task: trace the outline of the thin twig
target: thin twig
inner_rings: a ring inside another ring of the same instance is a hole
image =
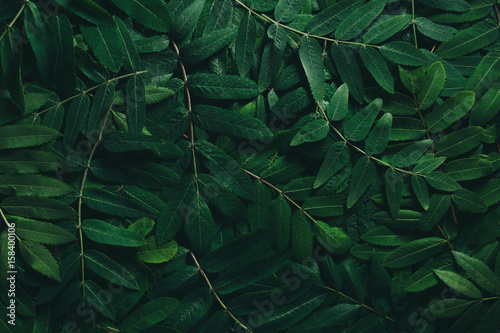
[[[252,332],[249,328],[239,321],[232,313],[229,309],[222,301],[216,292],[207,276],[199,264],[193,252],[190,251],[190,254],[192,257],[198,270],[205,280],[211,292],[227,314],[240,326],[247,332]]]
[[[7,26],[7,27],[2,34],[1,36],[0,34],[0,42],[1,42],[5,35],[16,22],[24,10],[26,6],[29,1],[25,1],[16,15],[12,21]]]

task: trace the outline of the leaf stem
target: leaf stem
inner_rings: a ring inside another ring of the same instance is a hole
[[[276,24],[285,29],[296,33],[300,35],[306,35],[313,38],[328,41],[347,44],[372,47],[376,48],[380,48],[380,46],[376,45],[369,44],[356,42],[346,41],[320,36],[315,35],[308,33],[295,29],[275,20],[264,14],[260,14],[256,12],[252,9],[247,6],[239,0],[235,0],[235,2],[247,10],[254,15],[267,23]]]
[[[249,328],[239,321],[232,313],[229,309],[222,301],[216,292],[207,276],[199,264],[193,252],[189,251],[189,252],[193,259],[198,270],[203,277],[207,284],[211,292],[224,310],[233,320],[247,332],[252,332]]]
[[[394,323],[398,323],[394,319],[384,314],[379,312],[371,307],[365,304],[360,302],[353,298],[333,288],[323,285],[318,285],[328,290],[332,291],[349,300],[359,305],[376,314]]]
[[[20,16],[24,10],[29,0],[25,0],[22,5],[20,9],[12,21],[7,26],[7,27],[0,36],[0,43],[9,29],[13,26]]]
[[[192,105],[191,101],[190,92],[187,83],[187,76],[185,68],[181,59],[179,50],[176,43],[172,39],[172,44],[174,47],[178,60],[180,66],[182,71],[185,90],[186,92],[186,97],[188,106],[188,110],[190,125],[190,138],[192,154],[195,179],[197,180],[198,176],[196,160],[195,146],[194,125],[192,117]],[[198,190],[198,182],[196,182],[196,186]]]
[[[415,7],[414,0],[411,1],[412,9],[412,22],[414,37],[415,47],[418,48],[417,39],[416,29],[415,18]]]
[[[8,228],[12,228],[12,226],[8,221],[5,215],[4,214],[2,209],[0,207],[0,215],[1,215],[3,220],[7,226]],[[15,232],[14,234],[15,236],[20,243],[21,241],[21,240]]]
[[[144,71],[140,71],[132,73],[127,74],[110,79],[104,82],[92,87],[85,90],[75,95],[70,97],[47,108],[39,112],[35,113],[26,119],[28,119],[31,117],[36,117],[54,108],[66,103],[83,94],[87,94],[92,91],[102,86],[110,83],[116,81],[129,77],[146,73],[149,71],[145,70],[142,70]]]
[[[105,126],[106,123],[111,110],[114,103],[114,98],[110,104],[105,115],[104,119],[103,119],[98,138],[94,144],[91,151],[85,168],[80,187],[78,197],[78,223],[77,228],[79,233],[80,247],[80,252],[82,276],[81,278],[83,287],[85,280],[85,276],[84,253],[84,249],[82,221],[82,211],[83,193],[88,174],[93,157],[98,146],[101,143]],[[85,294],[85,289],[83,289],[83,294]]]

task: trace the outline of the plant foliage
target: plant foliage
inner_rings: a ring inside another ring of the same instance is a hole
[[[0,287],[2,309],[15,301],[16,317],[0,316],[0,332],[357,332],[495,332],[500,324],[500,142],[500,18],[497,3],[491,0],[355,0],[24,0],[0,0]],[[5,293],[12,270],[16,276],[15,295]]]

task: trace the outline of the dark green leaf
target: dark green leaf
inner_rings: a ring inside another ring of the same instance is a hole
[[[83,221],[83,231],[88,238],[96,242],[106,244],[130,247],[138,247],[145,244],[144,238],[137,233],[132,231],[114,226],[106,222],[94,219],[90,219]]]
[[[165,3],[160,0],[111,0],[114,4],[128,15],[146,27],[162,32],[168,32],[173,20]]]
[[[403,189],[403,179],[399,171],[389,168],[386,172],[384,177],[385,181],[385,186],[387,202],[392,216],[396,219],[401,206],[402,195]]]
[[[322,55],[322,50],[318,42],[313,38],[312,38],[305,35],[301,37],[301,45],[299,51],[299,56],[303,67],[306,74],[312,94],[316,102],[322,102],[324,95],[324,73]]]
[[[6,35],[0,45],[0,56],[3,72],[3,79],[9,82],[8,88],[10,93],[11,98],[22,114],[25,112],[25,103],[24,90],[22,85],[21,72],[22,52],[22,48],[15,42],[21,38],[19,30],[14,27],[6,31]]]
[[[81,28],[83,35],[102,65],[114,72],[118,72],[122,66],[123,50],[118,29],[116,26],[111,27],[97,26],[83,26],[82,24]]]
[[[258,94],[257,85],[250,79],[232,75],[221,75],[200,73],[191,75],[188,78],[188,85],[193,94],[202,97],[210,99],[243,99],[256,97]]]
[[[328,105],[326,113],[329,119],[334,121],[338,121],[343,119],[347,115],[348,111],[348,103],[349,89],[346,83],[343,83],[335,92]]]
[[[498,278],[485,263],[480,260],[471,257],[461,252],[453,251],[453,255],[456,261],[461,268],[465,270],[474,281],[482,288],[491,293],[495,294],[500,292],[500,281]]]
[[[379,154],[383,152],[386,148],[388,144],[390,137],[391,130],[393,118],[391,113],[385,113],[377,122],[369,134],[365,144],[365,152],[369,155]]]
[[[445,240],[435,237],[429,237],[416,240],[404,245],[390,253],[384,260],[384,266],[391,268],[399,268],[409,266],[426,259],[440,252],[445,243]]]
[[[388,0],[375,0],[367,3],[355,11],[346,18],[338,27],[335,33],[335,38],[337,39],[348,40],[352,39],[358,35],[367,27],[377,18],[384,8]]]
[[[274,15],[275,19],[279,22],[289,22],[293,20],[304,6],[305,0],[279,0],[276,6],[274,11]]]
[[[61,283],[61,281],[58,264],[51,253],[47,248],[40,244],[32,241],[25,240],[19,243],[20,252],[23,259],[27,264],[35,270],[44,275]]]
[[[271,136],[271,132],[264,123],[257,119],[248,115],[224,109],[214,106],[199,104],[195,106],[193,113],[193,120],[196,125],[203,129],[235,137],[251,139],[264,139]]]
[[[378,98],[373,101],[367,106],[361,110],[353,117],[346,122],[344,126],[344,135],[347,140],[356,141],[360,141],[364,139],[370,130],[376,117],[378,114],[382,106],[382,99]]]
[[[370,185],[372,181],[375,176],[375,167],[368,156],[364,156],[358,160],[353,170],[353,174],[357,175],[352,181],[351,185],[349,189],[347,200],[347,207],[348,209],[354,206],[354,205],[365,191]]]
[[[223,48],[228,44],[233,41],[238,31],[233,28],[224,28],[226,29],[216,30],[190,42],[183,47],[180,51],[183,58],[187,63],[194,64],[198,63],[210,57]]]
[[[127,94],[126,96],[128,120],[131,132],[137,133],[141,133],[145,123],[146,111],[146,105],[145,101],[146,97],[144,81],[140,75],[135,75],[128,80],[126,88]]]
[[[380,86],[385,90],[390,93],[394,93],[394,80],[387,66],[385,61],[378,51],[373,48],[368,47],[364,47],[360,49],[360,55],[363,62],[366,67],[370,72]]]
[[[364,88],[363,79],[360,71],[359,66],[352,52],[348,47],[344,45],[340,45],[336,42],[332,44],[330,52],[331,56],[342,79],[347,85],[352,96],[360,103],[362,102],[364,94]]]
[[[245,76],[251,68],[252,62],[252,58],[257,38],[256,23],[255,19],[253,17],[251,12],[249,12],[245,15],[244,15],[240,23],[236,40],[235,49],[235,55],[237,67],[239,72],[241,76]]]
[[[307,32],[319,36],[324,36],[329,34],[335,30],[342,22],[345,18],[352,14],[355,10],[361,6],[361,1],[357,0],[358,1],[343,1],[335,3],[312,17],[306,27]]]
[[[435,62],[427,71],[427,73],[420,90],[417,95],[417,102],[420,106],[420,110],[426,110],[432,105],[439,95],[444,86],[445,82],[446,76],[445,68],[441,62]]]
[[[441,138],[435,145],[438,155],[448,157],[446,158],[454,157],[458,156],[467,152],[473,149],[479,145],[483,139],[484,132],[483,128],[476,126],[464,128],[454,132]]]
[[[139,287],[135,278],[122,266],[110,258],[106,255],[100,252],[91,250],[85,252],[85,263],[91,271],[115,284],[138,290]]]
[[[406,42],[398,41],[394,41],[383,45],[380,49],[381,54],[389,60],[394,62],[398,64],[412,66],[421,66],[427,62],[425,55],[418,49],[414,46]]]
[[[303,127],[299,131],[293,138],[289,145],[296,146],[306,142],[315,142],[324,139],[328,134],[330,129],[329,124],[326,120],[322,119],[317,119],[308,123]]]

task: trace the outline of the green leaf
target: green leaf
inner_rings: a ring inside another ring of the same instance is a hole
[[[251,69],[253,53],[257,39],[257,27],[256,22],[251,12],[244,15],[240,23],[236,39],[235,48],[235,55],[238,71],[241,76],[245,76],[249,71]]]
[[[379,224],[387,226],[392,228],[403,229],[414,229],[418,227],[418,223],[421,217],[421,213],[415,211],[409,210],[403,210],[399,210],[398,219],[393,219],[389,212],[384,211],[378,212],[372,215],[372,219]]]
[[[427,61],[427,59],[423,53],[413,45],[406,42],[400,41],[394,41],[383,45],[379,49],[382,55],[391,61],[397,64],[403,65],[414,66],[419,66],[424,65]]]
[[[470,119],[471,125],[477,125],[484,126],[495,117],[498,113],[500,109],[500,86],[493,85],[481,98],[477,104],[476,107],[471,110],[471,117]]]
[[[500,52],[491,51],[483,57],[472,74],[467,81],[465,89],[474,92],[476,96],[480,96],[484,94],[492,85],[497,79],[500,75]]]
[[[115,16],[113,18],[118,28],[119,35],[123,50],[124,54],[123,65],[126,70],[130,72],[137,71],[140,66],[140,60],[139,55],[130,33],[128,29],[122,20],[119,17]]]
[[[127,288],[139,290],[139,287],[137,282],[133,275],[130,273],[122,266],[110,258],[106,255],[100,252],[92,250],[85,251],[85,263],[89,269],[98,275],[115,284],[127,287]]]
[[[85,39],[102,65],[110,70],[114,72],[118,72],[122,66],[123,50],[118,29],[116,26],[111,27],[97,26],[80,26]]]
[[[76,240],[75,236],[65,229],[55,225],[48,223],[32,220],[16,217],[10,219],[11,222],[15,223],[17,235],[24,240],[42,243],[51,245],[68,243]]]
[[[394,80],[387,66],[385,61],[378,51],[373,48],[367,47],[362,47],[360,50],[360,55],[363,62],[366,67],[370,72],[377,82],[383,89],[392,94],[394,93]]]
[[[264,139],[270,137],[272,133],[264,123],[258,119],[248,115],[214,106],[199,104],[193,108],[193,123],[203,129],[230,136],[251,139]]]
[[[429,19],[425,17],[416,17],[415,20],[415,24],[419,32],[428,37],[441,42],[444,42],[448,40],[453,37],[453,35],[458,31],[454,28],[449,26],[443,25],[436,23]]]
[[[466,158],[452,161],[444,167],[444,172],[446,172],[446,176],[449,177],[455,181],[471,180],[483,177],[487,175],[493,171],[492,163],[488,159],[477,157],[472,158]]]
[[[238,163],[218,147],[204,140],[199,140],[196,144],[196,148],[200,151],[205,158],[204,163],[205,165],[221,183],[237,195],[248,200],[253,201],[253,187],[249,176],[246,174]]]
[[[73,219],[77,216],[75,211],[69,206],[57,200],[49,198],[35,197],[15,196],[13,197],[9,197],[3,200],[0,204],[0,206],[12,215],[21,216],[31,218],[37,218],[47,220]]]
[[[147,208],[135,201],[103,189],[88,188],[83,191],[83,202],[90,208],[103,213],[123,217],[140,218],[151,215]]]
[[[315,311],[301,322],[291,328],[289,331],[293,333],[307,333],[318,332],[323,329],[349,322],[351,319],[355,318],[359,311],[360,306],[356,304],[337,304],[330,307],[323,307]]]
[[[439,223],[450,207],[451,199],[449,195],[437,193],[433,194],[429,203],[429,208],[420,220],[420,230],[427,231],[431,230],[435,226]]]
[[[420,110],[426,110],[432,105],[439,95],[444,86],[446,77],[446,72],[444,67],[441,62],[435,62],[427,71],[427,73],[420,90],[417,95],[417,102],[420,106]]]
[[[104,316],[109,319],[114,320],[116,316],[116,313],[114,307],[111,303],[112,293],[103,293],[103,289],[101,287],[91,280],[86,280],[83,286],[85,296],[87,301]]]
[[[54,78],[54,74],[56,63],[56,41],[48,25],[43,11],[39,7],[39,5],[32,2],[27,3],[28,7],[24,12],[25,16],[25,28],[27,36],[36,58],[38,69],[41,75],[47,82],[52,83]]]
[[[146,149],[151,150],[156,150],[163,146],[165,143],[157,137],[140,133],[135,133],[118,131],[114,131],[104,137],[102,144],[108,150],[112,152],[117,152],[138,151]],[[179,156],[183,153],[178,146],[174,144],[168,143],[167,144],[168,149],[174,151],[174,154]]]
[[[450,326],[449,332],[465,333],[472,329],[472,326],[476,324],[479,317],[483,311],[483,304],[479,302],[471,306],[465,311],[456,319],[451,327]],[[486,331],[485,329],[481,331]]]
[[[440,172],[435,171],[425,175],[425,178],[429,185],[439,190],[446,191],[454,191],[460,189],[461,187],[454,179],[447,174]]]
[[[22,114],[25,112],[25,103],[24,90],[22,84],[21,72],[22,52],[22,48],[15,43],[21,38],[19,30],[15,27],[11,27],[13,28],[7,29],[5,37],[0,44],[0,59],[2,64],[3,74],[3,80],[9,83],[8,87],[11,98]]]
[[[364,95],[364,85],[359,66],[351,50],[347,46],[337,44],[339,43],[334,42],[331,47],[330,54],[342,79],[347,85],[349,87],[349,91],[358,103],[362,103]]]
[[[344,255],[348,253],[352,246],[352,242],[348,235],[340,228],[336,227],[332,227],[325,223],[321,221],[316,221],[314,225],[317,233],[317,239],[320,244],[328,251],[335,254],[340,255]]]
[[[470,126],[472,127],[463,128],[441,138],[435,145],[438,155],[448,157],[446,158],[454,157],[458,156],[470,151],[476,147],[482,142],[483,138],[484,132],[483,128],[476,126]]]
[[[376,117],[378,114],[382,106],[382,99],[377,98],[357,113],[350,119],[345,123],[344,128],[344,135],[347,140],[354,141],[360,141],[364,139],[370,130]]]
[[[333,4],[312,17],[306,27],[306,31],[311,34],[319,36],[324,36],[329,34],[335,30],[342,22],[344,19],[350,15],[357,9],[361,6],[361,1],[358,0],[354,1],[344,1],[338,2]]]
[[[196,26],[198,20],[200,16],[205,5],[205,0],[195,0],[184,8],[179,14],[175,16],[173,22],[172,26],[173,34],[180,40],[192,33]],[[156,1],[162,1],[158,0]]]
[[[290,251],[281,251],[269,256],[246,262],[225,272],[217,277],[213,283],[213,286],[219,294],[225,295],[259,281],[273,274],[283,267],[291,258],[292,254]]]
[[[373,155],[382,153],[386,148],[388,144],[390,137],[391,130],[393,118],[391,113],[385,113],[377,122],[373,128],[370,132],[367,139],[365,143],[365,152],[369,155]]]
[[[455,272],[443,270],[434,270],[434,273],[447,285],[451,288],[460,293],[468,297],[479,299],[477,298],[482,298],[482,292],[468,280]]]
[[[344,20],[342,22],[338,27],[335,33],[335,39],[348,40],[352,39],[358,35],[376,19],[385,7],[387,0],[375,0],[367,3],[361,7],[357,9]]]
[[[51,141],[61,136],[59,132],[49,127],[38,125],[8,125],[0,127],[0,149],[20,148],[40,145]]]
[[[352,173],[357,176],[354,177],[349,188],[347,200],[347,208],[350,209],[358,201],[361,196],[370,185],[375,177],[375,167],[368,156],[362,156],[356,163],[354,167]]]
[[[198,177],[199,185],[201,186],[203,194],[209,198],[211,204],[219,209],[225,215],[236,221],[245,220],[246,216],[245,207],[237,196],[224,186],[216,179],[210,175],[198,173]]]
[[[142,261],[148,263],[158,264],[170,261],[176,255],[178,248],[177,243],[173,240],[163,245],[159,246],[156,245],[157,241],[155,236],[147,238],[147,244],[138,249],[137,255],[137,259]]]
[[[258,77],[258,90],[261,92],[268,88],[275,78],[279,70],[285,49],[287,45],[289,38],[284,28],[276,24],[272,24],[268,29],[268,37],[273,40],[265,46],[262,55]]]
[[[343,119],[347,115],[348,111],[348,103],[349,89],[346,83],[343,83],[335,92],[330,101],[327,108],[326,113],[329,119],[333,121],[338,121]]]
[[[411,235],[399,235],[395,233],[388,228],[384,226],[378,226],[368,231],[360,237],[362,239],[374,245],[383,246],[400,246],[405,244],[416,239]]]
[[[299,131],[293,138],[289,145],[296,146],[306,142],[315,142],[324,139],[328,134],[330,129],[329,124],[326,120],[322,119],[317,119],[308,123],[303,127]]]
[[[464,299],[449,298],[451,299],[444,299],[431,303],[427,311],[432,311],[433,313],[437,313],[440,318],[450,318],[455,317],[462,312],[472,304],[472,301],[462,300]]]
[[[158,103],[174,95],[175,93],[174,91],[168,88],[152,86],[146,86],[145,89],[145,101],[146,105],[149,105]]]
[[[387,202],[392,216],[396,219],[401,206],[402,195],[403,191],[403,179],[399,171],[389,168],[386,172],[384,177],[385,181],[385,186]]]
[[[405,117],[393,117],[393,125],[391,129],[391,133],[390,138],[391,141],[399,141],[414,140],[422,138],[425,134],[425,129],[421,121],[417,119],[413,118]]]
[[[21,242],[20,241],[19,246],[20,252],[23,259],[27,264],[35,270],[44,275],[61,283],[61,281],[58,264],[49,250],[44,246],[38,243],[26,240],[25,240]]]
[[[400,268],[409,266],[433,256],[440,252],[445,243],[445,240],[435,237],[429,237],[416,240],[406,244],[393,251],[388,254],[383,263],[384,266],[391,268]]]
[[[446,157],[436,157],[438,158],[434,158],[421,162],[414,167],[413,171],[416,173],[421,174],[425,174],[429,173],[433,171],[441,165],[446,159]]]
[[[160,297],[152,300],[133,311],[132,313],[126,316],[121,325],[122,330],[132,333],[139,332],[161,322],[170,316],[178,306],[178,302],[176,299],[167,297]]]
[[[43,151],[27,150],[16,150],[12,151],[4,151],[0,153],[0,173],[18,173],[22,174],[31,173],[35,173],[51,171],[56,171],[59,167],[63,166],[63,160],[52,154]]]
[[[314,38],[310,38],[306,35],[301,37],[301,44],[299,50],[299,56],[308,80],[310,88],[316,102],[322,102],[324,95],[324,73],[322,55],[322,50],[318,42]]]
[[[416,163],[425,152],[429,149],[433,142],[431,139],[427,139],[412,144],[406,147],[393,156],[391,164],[400,167],[408,167]]]
[[[207,288],[201,288],[192,292],[182,299],[178,306],[166,320],[161,322],[168,327],[175,329],[175,332],[189,332],[200,320],[204,318],[212,306],[213,298],[211,291]]]
[[[427,185],[424,179],[423,178],[416,175],[412,175],[411,180],[412,189],[421,205],[426,211],[429,207],[429,194]]]
[[[196,64],[210,57],[233,41],[237,34],[237,30],[233,28],[224,28],[226,29],[216,30],[199,38],[195,39],[184,46],[180,50],[182,58],[185,59],[185,63]]]
[[[186,179],[175,188],[177,195],[174,200],[169,200],[160,212],[156,228],[156,236],[159,244],[163,244],[172,239],[182,227],[184,220],[184,216],[188,208],[187,204],[191,195],[193,195],[194,180],[188,182]]]
[[[126,13],[126,14],[146,27],[161,32],[168,32],[171,25],[172,25],[173,21],[167,6],[163,1],[159,0],[111,0],[115,5]]]
[[[285,23],[291,21],[295,18],[302,8],[304,6],[305,0],[279,0],[274,10],[274,17],[276,21]]]
[[[292,247],[294,252],[294,256],[297,261],[301,262],[307,258],[312,257],[313,249],[313,244],[312,229],[311,225],[303,211],[297,210],[293,215],[292,220],[291,231],[291,235]]]
[[[485,263],[480,260],[471,257],[461,252],[453,251],[453,255],[456,261],[461,268],[465,270],[472,279],[478,285],[485,290],[491,293],[496,294],[500,293],[500,281],[498,278]]]
[[[462,30],[446,41],[436,50],[436,54],[445,59],[450,59],[457,58],[482,48],[492,43],[498,39],[499,35],[498,27],[496,21],[497,20],[489,19],[490,20],[485,20],[478,23],[469,28]]]
[[[477,332],[484,332],[493,331],[498,328],[499,322],[498,314],[500,310],[500,302],[496,301],[488,310],[481,319],[481,320],[477,327]]]
[[[289,156],[282,156],[272,163],[270,167],[269,167],[262,172],[260,176],[272,182],[278,183],[283,182],[305,170],[304,164],[299,161],[294,159]]]
[[[63,142],[65,146],[72,147],[75,143],[78,136],[80,132],[84,127],[84,121],[88,115],[89,112],[90,102],[89,96],[85,94],[81,94],[72,101],[69,108],[68,112],[66,116]]]
[[[56,87],[67,94],[73,94],[76,86],[75,55],[71,23],[65,15],[61,14],[56,16],[51,20],[49,21],[51,29],[55,37],[55,42],[57,51],[57,55],[55,68],[54,79]]]
[[[456,121],[464,116],[471,108],[474,104],[474,93],[469,91],[462,91],[449,98],[443,103],[437,107],[430,113],[426,119],[426,123],[428,128],[431,133],[437,133],[447,128]]]
[[[254,187],[254,202],[248,205],[248,220],[251,230],[254,231],[260,229],[268,229],[271,227],[270,204],[272,199],[271,194],[268,188],[261,181],[256,181]]]
[[[146,113],[146,98],[145,85],[144,81],[141,76],[135,75],[129,79],[126,86],[126,90],[127,114],[127,118],[129,123],[130,131],[134,133],[141,133],[145,123]]]
[[[264,323],[256,328],[255,332],[274,332],[278,330],[282,330],[298,322],[306,317],[321,305],[325,301],[326,295],[322,294],[314,297],[310,296],[304,300],[298,303],[293,303],[280,308],[274,313],[266,319]]]
[[[500,201],[500,179],[493,179],[482,185],[477,189],[475,189],[475,192],[479,195],[480,195],[484,202],[488,207]]]
[[[435,259],[430,259],[419,268],[405,283],[405,290],[411,292],[419,292],[430,288],[438,284],[438,281],[433,271],[435,269],[443,270],[444,269],[450,269],[452,264],[451,261],[451,255],[442,255]]]
[[[367,31],[363,36],[363,41],[366,43],[379,43],[383,42],[395,34],[400,31],[411,23],[411,14],[405,14],[403,15],[395,15],[380,23],[376,24]]]
[[[216,228],[210,210],[204,200],[201,196],[199,191],[196,191],[192,199],[188,204],[189,210],[186,212],[184,224],[184,232],[193,251],[200,253],[203,253],[209,250],[212,240],[216,232]]]
[[[92,106],[88,115],[87,127],[87,131],[86,135],[91,141],[95,141],[99,135],[101,129],[104,125],[103,123],[105,118],[108,111],[112,105],[113,99],[115,92],[114,86],[111,84],[107,84],[98,88],[95,94],[93,99]]]
[[[335,196],[331,195],[329,196],[324,196],[312,197],[306,200],[302,206],[302,208],[312,215],[319,217],[326,217],[341,216],[344,212],[343,208],[344,198],[340,196]]]
[[[53,197],[67,194],[74,191],[72,187],[56,179],[41,175],[36,174],[32,175],[23,175],[8,174],[4,175],[0,175],[0,194],[8,195],[25,196]]]
[[[195,74],[188,76],[188,85],[192,93],[197,96],[206,98],[219,100],[222,99],[244,99],[256,97],[259,94],[255,82],[247,78],[233,75],[222,75],[201,73],[199,74]]]
[[[54,0],[65,9],[81,17],[89,22],[97,25],[110,26],[113,24],[110,14],[100,6],[93,1],[89,0],[79,0],[75,1],[59,0]]]
[[[271,203],[270,208],[271,216],[271,220],[273,223],[274,241],[275,247],[278,251],[287,249],[289,244],[290,238],[291,228],[292,212],[289,204],[287,200],[281,195],[274,199]]]
[[[305,109],[312,101],[312,99],[310,95],[304,88],[300,87],[283,96],[279,100],[271,109],[271,113],[279,119],[284,123],[286,122],[296,114]]]
[[[227,27],[231,22],[233,15],[233,6],[231,0],[219,0],[215,1],[211,9],[210,14],[208,18],[203,31],[203,35],[209,34],[214,31],[223,29]]]
[[[88,238],[95,242],[106,244],[128,247],[138,247],[146,244],[144,238],[137,233],[129,230],[114,226],[112,224],[96,219],[90,219],[83,221],[82,225],[84,233]]]

